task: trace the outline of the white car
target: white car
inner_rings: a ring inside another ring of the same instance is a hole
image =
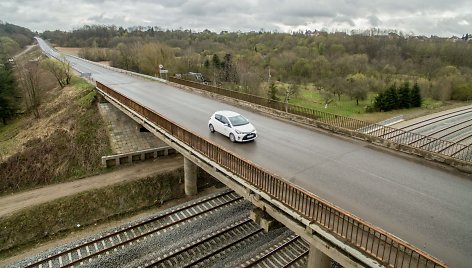
[[[208,125],[209,129],[212,133],[216,131],[228,137],[233,142],[243,142],[250,141],[254,140],[257,136],[257,132],[253,125],[244,117],[236,112],[230,111],[216,111],[210,118]]]

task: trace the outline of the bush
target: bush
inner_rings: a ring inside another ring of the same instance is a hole
[[[472,99],[472,86],[465,84],[463,84],[453,89],[452,96],[450,97],[454,100],[463,101],[471,101]]]

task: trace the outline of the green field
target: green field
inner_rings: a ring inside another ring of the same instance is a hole
[[[342,95],[339,100],[337,95],[332,98],[330,103],[325,108],[325,102],[321,91],[317,89],[312,85],[307,85],[300,88],[296,94],[290,97],[289,103],[295,105],[345,116],[371,122],[377,122],[400,115],[404,115],[407,118],[412,118],[459,106],[467,105],[467,103],[461,102],[445,102],[429,99],[423,99],[422,108],[403,109],[386,112],[366,112],[366,107],[373,105],[374,98],[376,97],[377,93],[369,93],[366,100],[359,100],[359,105],[357,105],[355,100],[346,95]],[[288,84],[277,83],[280,101],[283,101],[284,97],[281,93],[283,93]]]

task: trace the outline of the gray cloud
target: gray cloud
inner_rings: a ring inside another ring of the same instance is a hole
[[[118,1],[104,0],[3,0],[0,3],[0,20],[12,23],[38,31],[51,30],[71,30],[87,24],[112,24],[125,27],[138,26],[156,26],[166,29],[191,29],[197,31],[207,29],[218,32],[223,30],[232,31],[271,30],[284,31],[325,29],[330,31],[337,30],[368,29],[374,27],[384,29],[394,29],[408,33],[427,35],[449,36],[454,35],[461,36],[465,33],[472,33],[472,0],[432,0],[428,1],[420,0],[320,0],[316,1],[310,0],[209,0],[124,0]]]
[[[369,22],[372,27],[378,27],[382,23],[380,19],[377,16],[373,15],[369,15],[371,16],[367,16],[367,18]]]

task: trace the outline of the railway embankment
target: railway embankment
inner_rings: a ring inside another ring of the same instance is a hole
[[[173,156],[168,162],[167,168],[154,170],[154,174],[143,177],[137,177],[129,176],[117,181],[111,180],[111,184],[96,188],[93,181],[114,178],[110,173],[96,176],[91,179],[85,179],[59,185],[50,186],[52,192],[68,193],[63,196],[59,195],[51,200],[46,197],[44,202],[38,201],[26,207],[12,210],[14,212],[0,216],[0,259],[8,257],[43,242],[65,236],[70,233],[80,231],[90,226],[128,217],[148,209],[165,206],[167,201],[185,198],[183,180],[182,158]],[[207,188],[218,183],[205,173],[199,172],[199,189]],[[28,193],[19,193],[25,198],[33,198],[43,193],[48,194],[47,187],[30,191],[28,197]],[[91,189],[84,189],[84,185],[89,185]],[[150,162],[156,166],[160,164]],[[9,205],[14,206],[14,201]],[[74,189],[80,189],[76,193]],[[11,196],[1,198],[11,198]]]

